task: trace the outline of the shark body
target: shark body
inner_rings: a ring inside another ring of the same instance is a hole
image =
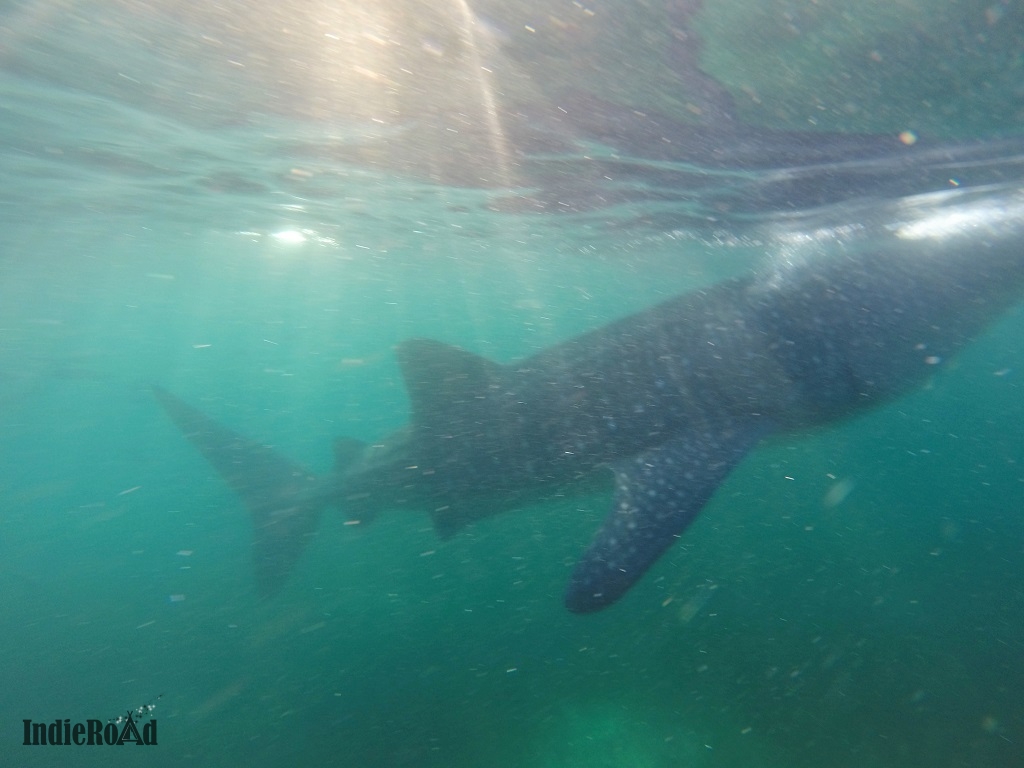
[[[441,537],[450,537],[470,522],[538,500],[606,482],[612,493],[611,511],[573,571],[564,600],[571,611],[584,613],[602,609],[620,598],[685,530],[734,467],[763,439],[843,419],[916,388],[1018,298],[1024,285],[1024,206],[1017,196],[1012,205],[971,204],[879,228],[880,235],[845,244],[833,238],[772,262],[769,268],[672,299],[506,366],[431,339],[406,341],[396,350],[413,409],[410,423],[373,447],[339,440],[334,474],[319,479],[260,444],[243,438],[160,388],[156,393],[174,420],[242,497],[254,515],[257,578],[263,591],[272,592],[294,565],[324,506],[336,505],[351,519],[368,520],[384,509],[411,508],[429,512]]]

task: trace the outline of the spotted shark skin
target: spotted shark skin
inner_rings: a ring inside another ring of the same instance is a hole
[[[869,235],[848,242],[833,232],[797,249],[786,249],[754,273],[676,297],[510,364],[500,364],[436,340],[404,341],[396,350],[412,406],[411,422],[371,448],[348,440],[337,444],[335,471],[320,479],[262,445],[238,435],[161,388],[156,393],[171,417],[244,500],[253,513],[257,577],[263,591],[271,594],[288,576],[324,506],[335,505],[349,518],[367,521],[383,511],[408,507],[429,513],[441,538],[453,536],[468,524],[503,511],[605,485],[612,494],[610,513],[572,572],[564,600],[569,610],[583,614],[607,607],[626,593],[687,528],[737,464],[764,439],[841,420],[914,390],[1021,296],[1024,285],[1024,193],[1012,191],[1000,197],[887,212]]]

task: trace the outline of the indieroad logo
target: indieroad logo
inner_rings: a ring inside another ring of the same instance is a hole
[[[51,722],[35,722],[29,719],[23,720],[24,732],[23,746],[64,745],[124,745],[128,743],[139,745],[157,745],[157,720],[153,718],[144,723],[140,721],[150,718],[162,694],[150,702],[104,722],[95,718],[73,723],[68,719],[58,719]]]

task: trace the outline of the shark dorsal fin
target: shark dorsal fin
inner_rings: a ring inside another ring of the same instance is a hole
[[[396,353],[411,402],[413,424],[421,427],[440,426],[450,421],[457,411],[463,414],[481,405],[489,389],[500,381],[503,371],[502,366],[483,357],[454,346],[427,339],[413,339],[399,344]]]

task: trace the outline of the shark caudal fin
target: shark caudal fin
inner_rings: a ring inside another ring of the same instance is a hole
[[[154,394],[172,420],[249,508],[253,526],[253,556],[258,589],[263,596],[272,595],[282,586],[317,528],[321,511],[329,500],[319,489],[323,487],[308,470],[280,455],[269,446],[249,439],[220,424],[159,386],[153,386]],[[362,446],[356,441],[342,440],[336,444],[335,453],[339,471],[359,455]]]

